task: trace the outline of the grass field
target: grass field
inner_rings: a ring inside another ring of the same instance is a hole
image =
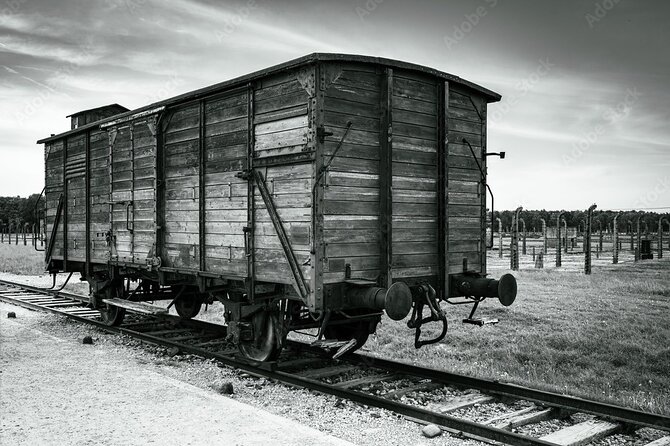
[[[460,373],[496,379],[563,393],[627,405],[649,411],[670,415],[670,257],[664,259],[614,265],[595,265],[592,276],[586,276],[577,269],[529,269],[514,273],[520,286],[517,301],[510,307],[502,307],[494,298],[480,305],[478,316],[499,319],[499,324],[480,327],[462,324],[461,320],[468,315],[470,306],[443,306],[447,311],[450,325],[448,335],[442,342],[415,350],[413,346],[413,331],[406,328],[406,321],[394,322],[385,317],[376,335],[371,336],[364,349],[373,354]],[[37,252],[30,246],[0,245],[0,271],[26,275],[43,274],[42,253]],[[497,253],[490,253],[491,275],[496,278],[507,271],[502,269],[505,262],[497,262]],[[214,305],[202,318],[212,320],[221,316],[220,305]],[[437,326],[433,330],[425,328],[424,337],[434,336]]]
[[[29,243],[26,247],[22,244],[16,245],[0,244],[0,272],[6,272],[24,275],[36,275],[44,273],[44,253],[36,251]]]
[[[513,273],[518,279],[519,293],[514,305],[505,309],[495,299],[480,304],[479,316],[500,319],[500,324],[479,327],[460,323],[468,314],[470,306],[445,306],[450,324],[449,333],[442,343],[415,350],[406,323],[386,320],[366,346],[374,354],[399,358],[409,362],[599,400],[613,402],[649,411],[670,414],[670,280],[670,258],[597,268],[591,276],[557,270],[530,270]],[[495,278],[507,271],[490,271]]]

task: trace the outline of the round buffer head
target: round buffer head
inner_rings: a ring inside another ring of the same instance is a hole
[[[403,282],[395,282],[388,289],[385,296],[385,311],[390,318],[394,320],[403,320],[409,313],[412,306],[412,294],[408,285]]]
[[[503,275],[499,280],[498,285],[498,296],[500,303],[504,306],[510,306],[515,300],[517,293],[517,283],[515,277],[511,274],[508,273]]]

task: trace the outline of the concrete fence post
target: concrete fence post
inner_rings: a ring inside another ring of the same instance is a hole
[[[22,224],[22,237],[24,246],[27,246],[27,241],[26,234],[27,224],[26,222],[23,226]]]
[[[514,271],[518,271],[519,267],[519,215],[522,209],[521,205],[516,210],[514,215],[511,234],[512,234],[512,237],[510,245],[510,269]]]
[[[525,220],[521,218],[519,219],[522,225],[522,254],[525,255],[527,254],[527,234]]]
[[[617,265],[618,261],[619,243],[618,236],[617,219],[619,215],[620,214],[616,214],[613,219],[613,230],[612,234],[613,248],[613,256],[612,263]]]
[[[498,236],[499,252],[499,258],[503,258],[503,233],[502,222],[500,218],[497,218],[498,226],[499,238]]]
[[[670,223],[665,217],[661,217],[659,218],[658,227],[658,258],[661,259],[663,258],[663,222]]]
[[[592,271],[591,244],[592,222],[592,215],[594,210],[597,206],[595,203],[588,208],[584,235],[584,256],[585,254],[584,272],[586,275],[590,275]]]
[[[643,215],[639,214],[637,219],[636,230],[636,245],[637,245],[634,249],[634,261],[637,261],[636,262],[640,260],[641,236],[641,216]]]
[[[542,231],[543,245],[542,252],[546,253],[547,251],[547,230],[546,223],[545,219],[541,219],[542,227]]]
[[[556,224],[556,267],[562,267],[562,258],[561,260],[562,251],[561,240],[562,242],[561,225],[561,218],[564,213],[560,212],[557,217]]]
[[[601,253],[603,249],[603,233],[602,224],[600,220],[598,220],[598,224],[599,240],[597,253]]]
[[[564,228],[564,253],[567,254],[568,252],[568,230],[567,221],[564,219],[562,219],[563,224]]]
[[[19,237],[19,230],[18,223],[16,223],[14,228],[15,234],[15,245],[18,245]]]

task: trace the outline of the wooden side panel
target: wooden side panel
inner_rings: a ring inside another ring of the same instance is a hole
[[[148,258],[155,256],[156,236],[156,193],[156,139],[154,129],[154,117],[149,117],[125,124],[121,127],[110,129],[112,145],[111,156],[111,185],[110,189],[112,246],[110,248],[111,260],[146,265]],[[101,202],[95,209],[101,212],[104,208]],[[101,245],[100,238],[96,237],[97,245]]]
[[[438,86],[435,79],[408,72],[394,70],[392,105],[393,127],[392,148],[393,248],[393,278],[403,278],[433,276],[438,274],[438,123]]]
[[[111,166],[111,185],[110,189],[111,203],[111,232],[112,236],[110,249],[111,259],[126,262],[132,262],[132,241],[130,232],[127,228],[130,220],[130,211],[129,204],[132,199],[132,152],[131,131],[129,125],[112,130],[117,134],[113,138],[111,154],[112,161]]]
[[[86,232],[86,198],[85,181],[86,147],[85,134],[80,134],[67,138],[67,147],[65,169],[65,178],[67,202],[64,210],[67,223],[66,229],[67,260],[85,262]]]
[[[109,219],[110,215],[109,203],[110,199],[109,176],[109,141],[107,131],[92,131],[90,136],[89,145],[90,209],[90,250],[92,262],[106,262],[109,258],[109,248],[106,241],[106,234],[110,227]]]
[[[64,163],[63,159],[64,153],[64,145],[62,139],[54,142],[45,144],[45,183],[46,187],[45,191],[46,209],[46,234],[47,238],[45,246],[49,245],[57,210],[58,203],[60,195],[64,193]],[[51,258],[58,259],[63,259],[63,228],[61,222],[58,226]]]
[[[314,95],[314,68],[308,67],[292,71],[265,78],[256,85],[253,102],[254,112],[254,157],[259,160],[279,156],[303,153],[314,149],[314,129],[310,122],[310,100]],[[281,220],[298,262],[302,267],[304,277],[309,278],[312,273],[310,243],[312,212],[312,184],[314,169],[312,162],[298,163],[259,168],[264,178],[274,206]],[[254,242],[255,276],[257,280],[293,284],[292,273],[265,204],[257,187],[254,191],[255,220],[254,225]]]
[[[467,90],[452,85],[449,92],[448,141],[448,176],[449,274],[463,272],[463,259],[467,260],[468,269],[485,273],[485,235],[486,196],[481,184],[481,174],[478,164],[485,170],[485,122],[486,105],[482,98]],[[474,151],[474,157],[468,145],[463,142],[464,138],[470,143]]]
[[[204,137],[205,165],[204,187],[205,197],[204,227],[205,233],[205,269],[210,272],[240,276],[245,276],[247,272],[247,262],[245,252],[245,239],[244,228],[247,224],[247,198],[248,182],[235,176],[247,167],[248,111],[248,96],[246,92],[236,94],[206,101],[204,109],[205,125]],[[173,221],[168,223],[167,229],[172,233],[197,234],[199,228],[197,222],[189,221],[177,222]],[[176,197],[177,191],[173,189],[170,196]]]
[[[325,248],[324,283],[342,282],[345,278],[346,265],[350,264],[352,277],[376,279],[379,274],[380,256],[379,212],[380,208],[380,108],[381,72],[370,66],[326,64],[323,68],[327,82],[324,89],[324,129],[334,134],[325,137],[324,148],[324,165],[330,161],[330,166],[318,186],[323,188],[324,238]],[[348,121],[352,124],[339,150],[335,152],[345,133]]]
[[[167,118],[167,125],[164,131],[164,165],[165,199],[164,208],[165,216],[163,265],[170,267],[186,268],[198,270],[200,265],[199,230],[199,122],[200,108],[198,103],[174,109]]]
[[[255,118],[254,123],[254,143],[255,157],[262,158],[278,155],[293,154],[303,152],[308,145],[309,128],[308,119],[308,110],[309,94],[306,90],[307,84],[302,76],[306,76],[305,71],[292,71],[263,79],[259,84],[255,92],[254,101]]]
[[[311,183],[313,172],[313,163],[303,163],[290,165],[269,167],[265,169],[261,169],[276,210],[282,222],[298,262],[302,267],[304,277],[309,277],[311,273],[310,256],[310,231],[312,215],[312,206]],[[293,283],[292,274],[270,216],[257,187],[254,192],[255,211],[254,254],[257,279],[285,283]]]
[[[133,246],[133,262],[146,265],[147,258],[155,256],[156,242],[156,230],[155,226],[156,218],[156,138],[153,130],[154,122],[153,117],[149,117],[148,120],[139,120],[134,122],[132,126],[133,160],[132,197],[133,201],[131,226],[133,230],[132,236]]]

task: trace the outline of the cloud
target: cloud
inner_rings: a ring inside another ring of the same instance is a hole
[[[496,203],[502,208],[516,206],[522,198],[546,207],[570,207],[585,190],[604,195],[608,189],[612,197],[641,194],[641,188],[651,186],[641,177],[655,177],[667,170],[670,114],[667,80],[670,76],[670,61],[664,50],[670,35],[662,20],[669,8],[666,2],[622,2],[592,29],[583,18],[593,5],[573,0],[562,2],[500,2],[452,49],[444,46],[444,36],[477,7],[470,2],[458,0],[448,2],[384,0],[362,20],[356,12],[364,0],[332,2],[243,0],[222,2],[206,0],[108,0],[93,2],[86,0],[30,0],[0,19],[0,114],[0,151],[18,162],[31,162],[32,175],[22,171],[24,182],[9,165],[0,165],[0,194],[37,192],[42,186],[41,148],[34,144],[35,139],[69,128],[65,114],[113,102],[133,108],[273,65],[315,51],[367,54],[405,60],[444,70],[504,94],[502,102],[489,105],[488,147],[508,151],[508,159],[489,162],[492,181],[496,184]],[[600,125],[605,128],[573,167],[566,167],[561,158]],[[528,85],[543,58],[554,64],[547,73]],[[619,107],[631,87],[641,93],[634,102]],[[626,191],[613,194],[625,184]]]

